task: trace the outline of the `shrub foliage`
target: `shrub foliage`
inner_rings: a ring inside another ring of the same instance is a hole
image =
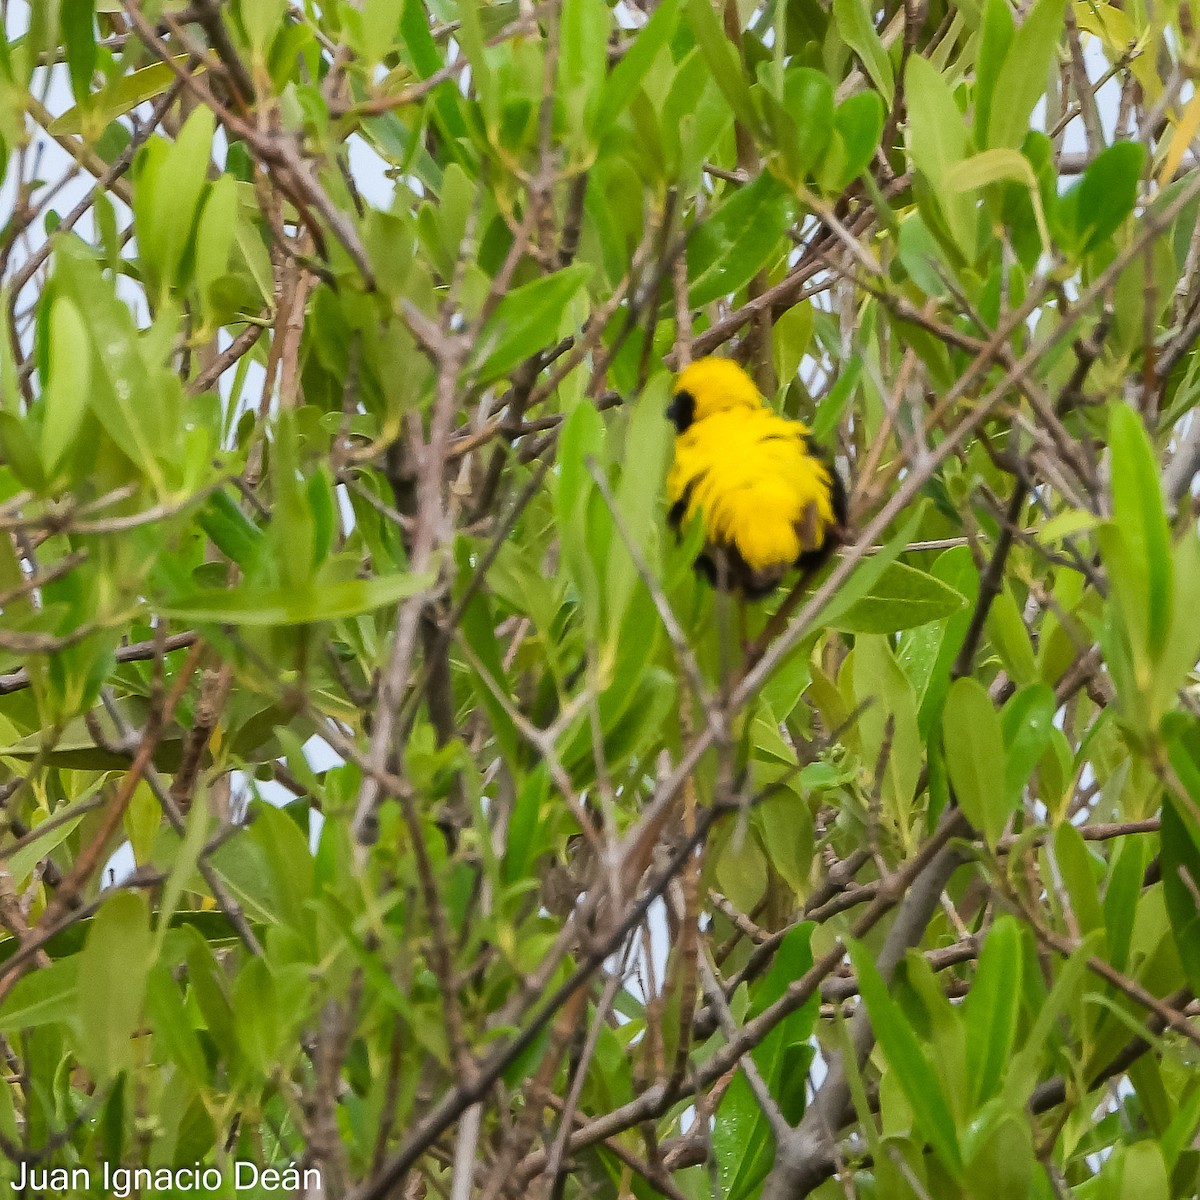
[[[10,210],[0,240],[0,926],[0,1180],[32,1168],[216,1166],[232,1196],[234,1162],[319,1169],[328,1197],[572,1197],[1185,1197],[1198,1190],[1200,927],[1200,621],[1194,477],[1200,466],[1200,263],[1193,10],[1188,4],[809,0],[303,0],[9,0],[0,52],[0,166]],[[852,483],[850,541],[822,576],[755,607],[712,593],[691,572],[697,537],[667,535],[662,500],[670,371],[711,353],[737,355],[780,411],[807,421]]]

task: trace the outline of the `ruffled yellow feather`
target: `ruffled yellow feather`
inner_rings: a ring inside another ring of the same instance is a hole
[[[840,488],[828,466],[809,449],[805,425],[778,416],[767,407],[750,377],[733,361],[708,358],[693,363],[677,377],[671,414],[680,428],[667,487],[674,522],[686,523],[700,515],[711,549],[735,551],[750,572],[750,580],[730,579],[750,592],[767,590],[805,555],[820,554],[841,521]]]

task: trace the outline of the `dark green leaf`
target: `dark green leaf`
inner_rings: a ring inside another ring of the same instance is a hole
[[[1175,798],[1169,791],[1164,795],[1162,813],[1161,868],[1164,892],[1173,938],[1188,981],[1194,990],[1200,989],[1200,847],[1200,823],[1196,816],[1196,804],[1200,794],[1200,759],[1196,752],[1195,733],[1188,737],[1177,739],[1170,747],[1170,761],[1186,790],[1188,798]]]
[[[890,564],[866,591],[848,608],[828,623],[833,628],[852,633],[888,633],[908,629],[946,618],[962,609],[967,601],[961,595],[931,575],[896,561]]]
[[[841,136],[846,157],[840,180],[836,181],[835,188],[844,188],[865,171],[870,164],[878,147],[884,124],[885,114],[884,104],[875,92],[862,92],[850,97],[839,106],[834,116],[834,127]]]
[[[90,93],[92,76],[96,66],[96,47],[94,33],[94,0],[63,0],[60,12],[60,20],[73,94],[77,104],[85,103]]]
[[[1079,251],[1084,253],[1100,245],[1111,236],[1133,210],[1145,165],[1146,151],[1140,143],[1119,142],[1100,153],[1089,166],[1078,186],[1076,238]]]
[[[693,233],[688,243],[687,256],[690,302],[694,307],[737,292],[765,265],[785,252],[783,235],[795,212],[797,200],[777,181],[765,173],[750,184],[734,191]]]
[[[825,74],[808,68],[795,68],[788,72],[784,80],[783,105],[795,125],[797,136],[797,166],[802,177],[815,167],[829,143],[834,121],[834,88]]]
[[[588,264],[579,263],[512,290],[501,300],[481,336],[475,369],[480,383],[489,382],[505,374],[540,349],[554,343],[564,310],[591,276],[592,269]]]

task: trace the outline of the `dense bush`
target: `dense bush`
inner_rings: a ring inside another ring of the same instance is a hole
[[[1200,711],[1193,692],[1200,568],[1193,481],[1200,464],[1200,261],[1193,14],[1188,5],[832,0],[531,1],[7,0],[0,66],[0,163],[11,214],[0,238],[0,657],[0,1051],[0,1179],[53,1169],[214,1168],[232,1196],[235,1165],[318,1171],[328,1197],[521,1196],[1183,1198],[1199,1187]],[[712,352],[739,357],[777,408],[808,423],[851,482],[852,539],[823,575],[756,607],[716,595],[692,574],[695,533],[676,543],[663,520],[670,371]]]

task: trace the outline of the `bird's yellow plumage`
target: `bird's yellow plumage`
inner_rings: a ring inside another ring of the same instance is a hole
[[[811,447],[805,425],[779,416],[768,408],[753,381],[735,362],[708,357],[691,364],[677,376],[668,415],[677,427],[674,461],[667,482],[671,522],[678,526],[700,515],[708,543],[697,565],[713,582],[731,585],[750,595],[762,595],[774,588],[789,568],[816,566],[838,541],[845,518],[845,493],[836,471]]]

